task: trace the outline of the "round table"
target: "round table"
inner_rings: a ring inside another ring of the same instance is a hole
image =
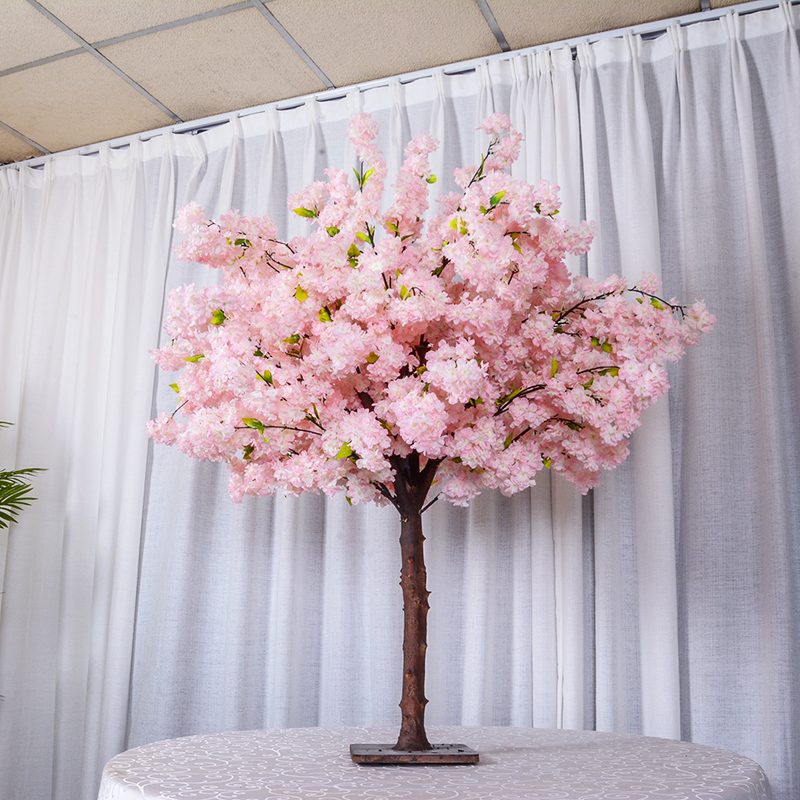
[[[586,731],[504,728],[428,727],[430,742],[460,742],[480,752],[480,763],[471,765],[437,766],[367,766],[354,764],[349,755],[350,743],[395,741],[396,728],[306,728],[233,732],[186,737],[143,745],[114,757],[104,769],[98,800],[365,800],[600,800],[772,800],[768,781],[762,769],[753,761],[720,749],[672,740]]]

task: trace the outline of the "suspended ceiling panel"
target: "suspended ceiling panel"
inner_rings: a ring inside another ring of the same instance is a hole
[[[475,0],[333,0],[272,0],[269,9],[336,87],[501,52],[501,48]]]
[[[270,23],[253,7],[163,31],[101,48],[100,52],[185,121],[216,114],[223,110],[231,110],[322,90],[326,87]]]
[[[709,3],[693,0],[0,0],[0,163],[11,162],[287,98],[539,44],[696,12]],[[733,0],[709,0],[712,7],[731,5]]]
[[[68,35],[52,24],[46,24],[40,12],[24,0],[0,0],[2,4],[2,32],[0,40],[0,71],[75,48],[75,43]]]
[[[88,142],[100,141],[118,136],[122,129],[145,130],[170,124],[171,119],[88,53],[82,53],[71,58],[48,63],[24,72],[17,72],[0,78],[0,105],[2,121],[52,151],[74,148]]]
[[[29,145],[23,140],[0,127],[0,152],[7,161],[12,162],[20,161],[40,153]]]
[[[43,0],[42,4],[58,18],[87,41],[94,43],[205,13],[217,9],[233,5],[233,0]]]
[[[665,18],[693,13],[700,10],[697,0],[594,0],[587,2],[580,0],[490,0],[491,9],[499,26],[503,31],[511,48],[518,49],[576,37],[600,31],[613,30]]]

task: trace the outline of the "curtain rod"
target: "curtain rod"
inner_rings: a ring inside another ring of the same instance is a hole
[[[675,25],[685,27],[701,22],[716,20],[733,13],[744,15],[777,8],[785,1],[791,6],[799,4],[800,0],[752,0],[736,5],[704,10],[694,13],[566,39],[453,63],[442,67],[429,68],[280,100],[240,110],[211,116],[189,122],[168,126],[41,156],[23,161],[0,165],[0,169],[27,167],[39,169],[55,158],[69,155],[96,156],[102,143],[113,149],[126,149],[134,140],[147,141],[169,132],[194,135],[229,122],[233,118],[241,118],[264,112],[273,106],[279,111],[297,108],[312,100],[323,102],[344,98],[350,92],[356,90],[363,92],[371,89],[384,87],[395,81],[405,84],[429,77],[437,72],[452,75],[472,71],[482,64],[494,61],[507,61],[520,56],[569,47],[575,57],[579,45],[585,43],[591,44],[604,39],[621,37],[629,33],[652,39],[664,34]]]

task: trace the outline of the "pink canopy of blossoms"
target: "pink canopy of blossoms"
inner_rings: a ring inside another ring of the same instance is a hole
[[[181,258],[222,270],[221,284],[203,290],[187,285],[171,293],[166,331],[172,341],[154,354],[165,370],[182,370],[175,384],[180,410],[149,423],[150,436],[200,459],[228,463],[231,497],[321,490],[330,495],[344,490],[352,503],[392,498],[394,477],[390,457],[412,454],[439,462],[436,487],[441,496],[460,506],[489,487],[510,495],[533,485],[538,471],[546,467],[569,478],[582,493],[597,483],[601,469],[614,467],[624,460],[641,412],[668,390],[664,361],[676,361],[715,321],[701,301],[687,308],[659,298],[656,276],[646,275],[634,287],[615,275],[601,282],[569,275],[564,254],[586,252],[593,234],[589,223],[573,227],[559,219],[558,188],[544,181],[535,187],[505,172],[518,154],[521,138],[504,115],[493,115],[480,126],[490,139],[482,165],[455,171],[461,190],[441,197],[437,214],[424,225],[432,176],[427,157],[439,144],[425,133],[411,142],[394,188],[394,204],[385,211],[380,208],[386,167],[375,144],[377,125],[363,113],[347,129],[361,160],[355,181],[342,170],[327,169],[328,181],[315,183],[289,199],[291,209],[317,223],[313,232],[282,243],[273,220],[229,213],[212,222],[195,203],[184,207],[174,225],[186,237],[176,250]]]

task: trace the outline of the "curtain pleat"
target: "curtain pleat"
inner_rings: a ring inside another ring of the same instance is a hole
[[[121,151],[102,146],[97,157],[56,157],[43,167],[0,171],[0,417],[17,424],[0,432],[2,467],[41,466],[35,501],[0,544],[0,800],[92,800],[104,761],[126,747],[167,737],[230,729],[397,723],[401,676],[402,611],[397,515],[392,508],[360,507],[310,494],[229,502],[225,469],[146,442],[143,425],[150,416],[175,407],[172,375],[155,372],[147,351],[159,345],[166,295],[178,285],[216,281],[216,274],[174,260],[171,222],[181,204],[195,200],[213,217],[230,209],[272,215],[284,236],[304,233],[310,224],[286,208],[286,198],[332,166],[350,172],[357,159],[344,134],[349,119],[361,110],[374,114],[388,168],[386,199],[410,137],[427,130],[443,144],[433,157],[434,195],[453,190],[452,168],[477,161],[485,139],[475,126],[491,112],[508,113],[525,138],[514,176],[560,185],[564,219],[595,219],[598,235],[589,256],[569,259],[570,271],[592,275],[660,273],[668,297],[704,298],[720,322],[671,372],[671,393],[646,413],[631,442],[631,457],[584,499],[565,481],[544,471],[536,487],[509,499],[487,492],[463,510],[437,502],[424,516],[431,602],[427,679],[428,723],[587,728],[688,739],[736,750],[766,767],[776,800],[792,800],[800,790],[800,429],[797,418],[800,275],[800,60],[797,11],[785,3],[772,10],[674,29],[652,42],[633,35],[562,49],[521,54],[453,74],[439,68],[428,77],[240,117],[192,137],[168,133]]]
[[[152,206],[166,183],[157,162],[144,163],[138,153],[118,153],[104,146],[95,160],[71,158],[50,162],[42,174],[27,169],[20,174],[23,190],[13,203],[28,213],[14,218],[13,262],[3,256],[3,298],[12,301],[2,339],[11,341],[4,355],[3,417],[16,422],[16,466],[41,466],[48,470],[35,478],[37,500],[10,533],[3,565],[3,606],[0,621],[1,751],[4,796],[70,798],[96,793],[97,775],[110,754],[124,746],[125,739],[147,445],[140,433],[150,414],[154,370],[146,352],[158,337],[169,236],[165,237],[175,204]]]

